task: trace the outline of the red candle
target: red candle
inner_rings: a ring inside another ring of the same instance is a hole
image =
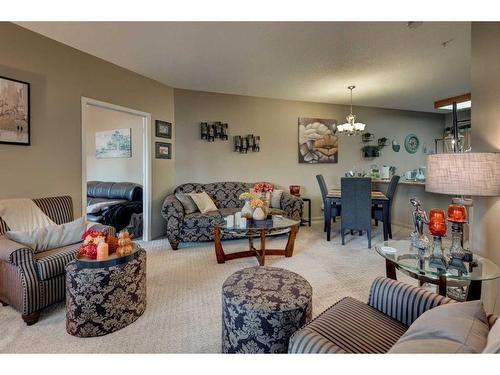
[[[449,205],[448,210],[448,220],[454,222],[466,222],[467,220],[467,214],[466,209],[464,206],[458,205]]]
[[[445,218],[445,211],[441,209],[431,209],[430,212],[429,229],[430,233],[434,236],[438,236],[442,237],[445,236],[447,228]]]

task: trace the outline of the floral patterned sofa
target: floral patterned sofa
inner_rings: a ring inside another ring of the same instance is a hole
[[[223,217],[234,213],[241,210],[244,202],[239,199],[239,195],[244,192],[248,192],[254,185],[254,183],[234,182],[217,182],[208,184],[192,183],[182,184],[175,189],[173,194],[166,197],[163,204],[162,211],[162,215],[167,222],[167,237],[173,249],[176,250],[181,242],[189,242],[208,241],[213,240],[213,227],[215,223],[222,221]],[[186,215],[182,204],[175,196],[176,193],[189,193],[193,192],[197,193],[205,191],[213,200],[218,209],[217,211],[202,214],[198,212]],[[271,209],[271,213],[279,214],[299,220],[302,216],[303,202],[300,198],[293,196],[284,190],[280,202],[280,209]],[[224,235],[223,239],[235,238],[228,235]]]

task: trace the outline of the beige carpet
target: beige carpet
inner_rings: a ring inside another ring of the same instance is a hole
[[[246,258],[232,261],[219,265],[216,261],[212,243],[185,244],[179,251],[171,251],[168,241],[161,239],[144,245],[147,251],[148,306],[143,316],[130,326],[107,336],[95,338],[75,338],[65,332],[65,304],[59,304],[44,310],[39,322],[28,328],[21,319],[20,315],[10,307],[0,307],[0,353],[90,353],[94,352],[157,353],[216,353],[220,351],[221,339],[221,287],[224,280],[232,273],[242,268],[257,265],[255,258]],[[313,288],[313,315],[317,315],[346,294],[362,300],[367,300],[370,284],[375,277],[385,275],[384,260],[373,250],[367,248],[366,236],[348,236],[347,246],[341,246],[339,237],[336,231],[331,242],[326,241],[321,224],[315,223],[312,228],[302,227],[298,234],[293,258],[271,257],[266,258],[267,265],[285,268],[300,274],[308,280]],[[223,246],[228,252],[238,250],[247,246],[246,240],[224,241]],[[283,237],[268,240],[269,247],[284,246],[287,238]],[[394,238],[406,238],[408,230],[395,228]],[[380,226],[373,235],[373,245],[382,242]]]

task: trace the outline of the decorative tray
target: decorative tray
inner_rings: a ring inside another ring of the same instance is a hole
[[[126,263],[133,259],[135,259],[138,255],[140,248],[138,245],[134,244],[134,249],[131,254],[123,256],[119,256],[115,253],[111,254],[105,260],[101,260],[91,259],[85,256],[79,254],[79,253],[75,255],[75,260],[81,267],[86,268],[99,268],[108,267],[121,264]]]

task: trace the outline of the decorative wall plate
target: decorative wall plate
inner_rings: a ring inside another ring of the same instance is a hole
[[[405,138],[405,141],[404,145],[407,152],[412,154],[417,152],[420,142],[418,138],[415,134],[410,134]]]

